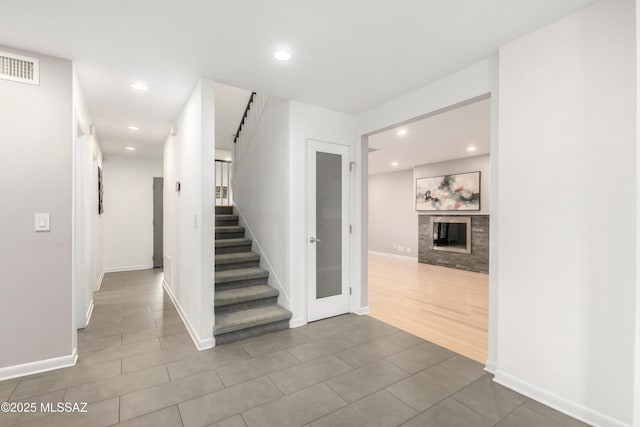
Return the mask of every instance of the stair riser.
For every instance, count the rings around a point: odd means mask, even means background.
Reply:
[[[215,250],[216,254],[242,253],[251,251],[251,245],[240,245],[242,246],[220,247],[216,247]]]
[[[215,210],[215,214],[220,215],[228,215],[233,214],[233,207],[226,207],[216,206]]]
[[[225,240],[223,239],[242,238],[244,237],[244,232],[216,232],[215,234],[215,238],[218,239]]]
[[[230,282],[223,283],[219,283],[215,284],[215,289],[217,290],[238,288],[257,285],[267,285],[268,280],[265,276],[265,278],[254,279],[234,281]]]
[[[215,222],[215,225],[218,226],[237,226],[239,221],[237,220],[221,220],[217,219]]]
[[[255,261],[249,261],[236,263],[222,264],[216,264],[215,267],[215,271],[221,271],[237,269],[259,267],[259,261],[257,260]]]
[[[277,304],[277,297],[275,296],[241,303],[237,304],[215,307],[215,314],[219,314],[226,313],[252,308],[263,306],[271,304]]]
[[[289,328],[289,319],[275,322],[250,328],[245,329],[218,335],[215,335],[216,345],[231,343],[248,338],[257,336]]]

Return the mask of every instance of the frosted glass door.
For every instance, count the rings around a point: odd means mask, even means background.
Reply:
[[[309,246],[308,258],[309,262],[308,321],[316,320],[348,312],[350,308],[350,300],[348,280],[349,230],[349,146],[315,141],[309,141],[309,212],[308,224],[309,234]]]
[[[339,295],[342,291],[342,173],[342,160],[340,155],[329,153],[317,152],[316,159],[316,238],[321,240],[316,242],[316,299]]]

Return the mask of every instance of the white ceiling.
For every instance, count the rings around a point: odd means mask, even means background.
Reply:
[[[77,62],[79,77],[101,142],[108,151],[132,143],[152,149],[162,143],[199,76],[210,77],[221,83],[317,105],[352,114],[365,110],[492,55],[505,43],[594,2],[590,0],[460,0],[456,1],[420,0],[373,1],[367,0],[327,0],[314,2],[294,0],[108,0],[3,0],[0,16],[0,44],[71,59]],[[279,47],[289,48],[294,56],[288,63],[279,63],[272,58],[272,52]],[[150,88],[145,94],[132,93],[127,84],[138,79],[146,82]],[[133,122],[142,129],[135,136],[125,128]]]
[[[445,112],[373,135],[369,136],[369,150],[376,150],[369,153],[369,175],[412,168],[415,166],[490,153],[490,99],[486,99]],[[407,131],[406,135],[400,135],[396,133],[401,129]],[[476,151],[467,151],[470,146],[476,147]],[[393,166],[392,162],[397,162],[398,166]]]
[[[136,150],[135,154],[142,156],[162,156],[162,145],[168,136],[169,132],[196,80],[195,75],[187,78],[179,74],[167,71],[150,73],[145,71],[143,66],[138,72],[134,66],[113,68],[104,63],[91,63],[78,61],[76,65],[79,80],[102,148],[105,153],[134,155],[123,150],[125,146],[133,146]],[[144,81],[149,87],[148,91],[140,92],[130,89],[129,82]],[[130,125],[138,126],[140,130],[135,132],[126,128]]]

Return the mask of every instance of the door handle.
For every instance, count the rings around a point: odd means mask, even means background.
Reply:
[[[310,237],[309,240],[310,243],[320,243],[321,241],[321,240],[314,237]]]

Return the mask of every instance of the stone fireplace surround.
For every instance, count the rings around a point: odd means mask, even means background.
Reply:
[[[448,215],[435,211],[433,215],[420,215],[419,220],[418,233],[419,231],[418,242],[419,249],[418,258],[419,262],[429,264],[483,273],[488,273],[489,265],[489,215],[470,215],[466,212],[464,216],[471,216],[471,253],[460,253],[438,250],[434,250],[432,238],[433,232],[431,229],[431,217],[441,217],[460,216],[458,215]]]

